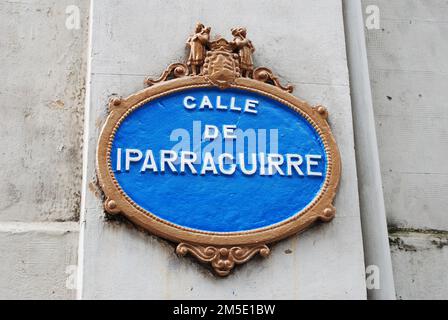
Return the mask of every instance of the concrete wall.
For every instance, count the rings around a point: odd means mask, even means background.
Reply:
[[[351,112],[341,1],[330,0],[308,1],[213,1],[173,1],[143,0],[133,1],[132,7],[123,1],[98,1],[93,2],[92,21],[92,32],[90,108],[87,112],[87,143],[84,200],[82,208],[82,243],[80,261],[80,296],[84,298],[206,298],[300,298],[304,299],[319,298],[364,299],[366,295],[363,254],[358,201]],[[192,31],[197,20],[211,26],[213,35],[230,36],[230,27],[244,25],[257,50],[255,54],[256,64],[270,67],[285,81],[291,82],[296,88],[295,94],[313,104],[321,103],[328,106],[332,128],[340,147],[343,166],[343,176],[336,201],[337,217],[330,224],[321,224],[299,236],[295,236],[274,246],[269,259],[255,259],[237,269],[228,278],[218,279],[194,260],[177,257],[171,244],[153,237],[122,221],[110,221],[105,218],[99,193],[95,186],[95,150],[100,128],[106,116],[107,102],[112,95],[128,95],[143,88],[143,81],[146,75],[158,76],[169,63],[185,60],[185,40]]]
[[[74,298],[73,286],[66,285],[66,281],[73,273],[72,265],[76,265],[78,228],[79,209],[82,167],[81,153],[85,66],[88,13],[88,1],[74,0],[36,0],[27,2],[15,1],[1,1],[0,6],[1,71],[0,106],[1,117],[0,136],[1,145],[0,160],[0,238],[0,298]],[[81,11],[80,29],[66,29],[66,7],[70,5],[76,5]]]
[[[448,154],[448,58],[448,4],[441,0],[363,0],[364,6],[375,5],[380,9],[380,30],[366,30],[367,46],[382,171],[385,202],[389,224],[397,298],[448,298],[448,278],[441,267],[447,265],[448,219],[446,213],[448,202],[448,168],[446,161]]]
[[[185,5],[180,1],[138,1],[132,6],[126,6],[123,1],[96,0],[95,58],[91,75],[94,85],[91,96],[86,184],[85,216],[91,227],[83,230],[82,241],[94,244],[82,251],[84,277],[81,290],[85,297],[116,297],[114,290],[130,290],[140,294],[119,297],[201,298],[207,290],[235,298],[250,297],[250,293],[264,285],[252,274],[263,273],[263,279],[275,277],[275,262],[282,262],[282,271],[292,275],[269,292],[261,292],[259,297],[341,298],[362,297],[364,292],[361,241],[353,167],[353,148],[351,134],[347,75],[339,1],[287,1],[273,6],[270,0],[244,3],[218,2],[212,6],[193,0],[196,15],[187,17]],[[95,184],[93,169],[94,146],[105,114],[106,101],[114,94],[126,95],[142,88],[143,78],[147,75],[157,76],[166,64],[184,59],[183,43],[197,19],[213,26],[213,33],[227,35],[230,27],[241,24],[249,26],[249,34],[257,49],[255,63],[272,67],[276,73],[296,86],[295,94],[314,103],[323,103],[329,107],[331,122],[343,153],[344,175],[336,205],[339,210],[337,219],[328,225],[319,225],[306,233],[274,246],[272,258],[256,260],[236,270],[235,275],[213,286],[211,274],[192,260],[177,258],[171,245],[138,230],[127,222],[105,221]],[[87,31],[89,2],[85,0],[34,0],[29,2],[7,1],[0,2],[1,73],[0,106],[1,116],[0,197],[0,298],[74,298],[75,294],[81,179],[81,159]],[[448,172],[445,164],[448,150],[447,111],[448,57],[448,6],[444,0],[363,0],[363,5],[377,5],[380,10],[380,30],[366,30],[371,78],[396,289],[398,298],[448,298],[448,281],[444,268],[448,262],[448,221],[445,212],[448,202]],[[66,7],[75,4],[80,10],[80,29],[66,29]],[[168,276],[174,272],[186,274],[188,281]],[[126,269],[134,265],[132,281],[127,281]],[[149,270],[155,270],[157,277],[152,283]],[[123,259],[125,252],[134,252],[129,260]],[[352,259],[358,262],[353,266],[345,265]],[[246,292],[237,283],[242,281],[247,287]],[[168,38],[161,39],[161,32],[169,33]],[[108,261],[114,264],[113,268],[105,268]],[[316,274],[319,263],[326,265]],[[318,261],[318,255],[329,259]],[[152,286],[162,279],[164,284]],[[92,259],[97,254],[100,262]]]

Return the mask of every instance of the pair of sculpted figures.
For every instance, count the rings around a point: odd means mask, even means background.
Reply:
[[[207,50],[209,50],[211,45],[210,38],[211,27],[205,27],[202,23],[198,23],[195,30],[195,34],[187,39],[187,44],[190,48],[190,52],[187,63],[190,69],[191,75],[197,75],[202,74],[202,70],[206,57]],[[246,38],[247,33],[246,29],[241,27],[236,28],[232,28],[231,31],[234,38],[229,44],[229,45],[234,53],[238,54],[239,60],[239,68],[241,71],[241,76],[246,77],[252,77],[254,68],[252,57],[252,54],[255,50],[250,40]]]
[[[232,28],[231,32],[234,38],[230,42],[221,37],[211,41],[210,38],[211,27],[205,27],[201,22],[196,25],[195,32],[186,42],[190,50],[187,63],[172,63],[157,80],[150,77],[146,78],[145,83],[149,86],[165,81],[172,77],[177,78],[188,76],[203,76],[213,85],[223,88],[227,88],[234,82],[236,78],[243,77],[271,84],[291,93],[293,89],[292,85],[282,86],[279,80],[270,69],[263,67],[254,68],[252,55],[255,50],[253,44],[247,37],[246,28],[240,27]]]

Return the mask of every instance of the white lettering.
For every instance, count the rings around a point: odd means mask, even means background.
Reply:
[[[231,175],[235,173],[236,169],[236,165],[232,163],[229,169],[226,169],[224,165],[225,163],[225,159],[226,157],[229,161],[233,161],[234,159],[234,157],[230,154],[226,153],[219,155],[219,168],[222,174],[223,173],[225,175]]]
[[[302,156],[298,154],[288,154],[286,155],[287,159],[287,175],[290,176],[292,175],[292,166],[295,170],[299,175],[299,176],[303,176],[304,175],[301,169],[300,168],[301,163],[302,165],[303,160]]]
[[[284,175],[284,173],[280,167],[284,162],[284,159],[282,155],[278,154],[268,154],[267,160],[268,164],[268,175],[274,175],[277,171],[280,175]],[[275,172],[274,170],[275,167]]]
[[[214,175],[233,175],[238,169],[245,175],[251,175],[258,174],[261,176],[272,176],[277,174],[281,176],[292,176],[296,174],[301,177],[306,176],[322,177],[325,173],[319,168],[324,155],[314,154],[308,154],[304,155],[296,154],[286,154],[284,155],[275,153],[251,152],[246,151],[233,153],[227,151],[223,153],[214,149],[211,151],[196,152],[188,151],[160,150],[160,159],[156,159],[152,150],[126,149],[116,148],[116,163],[115,168],[118,172],[122,170],[129,172],[132,164],[137,163],[141,164],[139,167],[141,174],[149,170],[155,173],[170,171],[174,173],[187,173],[204,175],[210,173]],[[217,128],[212,126],[214,131],[208,134],[209,138],[214,138],[216,135]],[[232,139],[232,134],[226,131],[226,126],[224,126],[224,131],[227,137]],[[124,152],[124,169],[122,156]],[[198,163],[202,168],[197,167]]]
[[[137,162],[141,160],[143,156],[142,152],[140,150],[136,149],[126,149],[125,156],[125,170],[128,171],[130,170],[130,163],[133,162]],[[131,155],[135,155],[136,156],[131,156]]]
[[[190,96],[186,96],[183,100],[184,107],[187,109],[191,109],[190,110],[195,108],[196,107],[196,103],[189,103],[189,101],[194,102],[195,102],[196,99],[194,97]]]
[[[176,152],[171,150],[161,150],[160,153],[161,157],[160,164],[160,170],[161,172],[165,172],[165,166],[167,163],[172,172],[177,172],[177,171],[174,165],[174,162],[177,160],[178,156]]]
[[[117,158],[116,171],[120,172],[121,170],[121,148],[117,148]]]
[[[203,139],[207,141],[210,141],[216,139],[219,135],[219,131],[217,127],[213,125],[205,125],[205,127]]]
[[[157,166],[154,159],[153,153],[151,150],[147,150],[146,153],[143,165],[142,166],[140,171],[143,172],[144,172],[148,169],[154,171],[152,172],[156,172],[158,171]]]
[[[197,174],[197,172],[193,164],[197,159],[197,153],[193,152],[185,151],[181,152],[180,172],[185,172],[185,166],[188,166],[192,174]]]
[[[317,166],[319,163],[316,161],[313,160],[319,160],[323,157],[320,155],[306,155],[307,169],[307,175],[310,176],[322,176],[322,173],[320,172],[316,172],[312,171],[311,167],[313,166]]]
[[[205,175],[206,173],[210,171],[213,172],[214,176],[218,174],[214,161],[213,157],[211,153],[205,153],[204,157],[204,161],[201,172],[201,175]]]
[[[244,111],[250,113],[257,114],[258,111],[255,108],[257,107],[259,102],[256,100],[248,100],[250,99],[246,100]]]
[[[206,108],[211,109],[213,109],[213,106],[208,96],[205,95],[202,100],[201,104],[199,108],[202,109]]]
[[[251,156],[252,160],[247,162],[252,164],[252,167],[249,171],[246,167],[246,165],[243,153],[239,153],[239,165],[242,172],[246,175],[254,175],[257,170],[257,163],[256,154],[251,154]]]
[[[224,105],[221,104],[221,96],[218,95],[216,99],[217,99],[216,102],[216,109],[221,110],[227,110],[228,107]]]
[[[266,157],[265,153],[259,153],[260,169],[260,175],[262,176],[266,175]]]
[[[229,139],[235,140],[237,137],[234,132],[237,128],[237,126],[235,125],[223,125],[223,135],[224,139]]]
[[[231,97],[230,102],[230,110],[235,111],[241,112],[239,111],[243,110],[239,107],[236,107],[235,105],[236,99],[235,97]]]

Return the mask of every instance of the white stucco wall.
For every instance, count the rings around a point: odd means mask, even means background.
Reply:
[[[0,225],[0,299],[73,299],[75,295],[77,259],[78,222],[27,223],[3,222]]]
[[[380,29],[366,30],[367,47],[382,174],[385,202],[389,226],[397,298],[433,298],[448,299],[448,279],[442,266],[447,265],[448,221],[446,210],[448,203],[448,168],[445,163],[448,156],[448,90],[448,40],[448,6],[446,1],[402,0],[364,0],[362,5],[377,5],[380,11]]]
[[[97,1],[92,2],[92,37],[89,103],[86,118],[85,182],[83,188],[84,195],[81,218],[82,234],[80,252],[80,297],[85,298],[197,298],[201,299],[252,298],[320,298],[363,299],[366,295],[362,242],[360,226],[350,100],[341,3],[333,0],[305,1],[214,1],[174,1],[138,0],[129,5],[123,1]],[[179,258],[175,255],[173,246],[163,240],[159,240],[123,221],[109,221],[105,219],[100,198],[95,182],[95,150],[100,128],[105,118],[108,99],[114,95],[128,95],[143,88],[143,80],[147,75],[158,76],[169,63],[185,60],[185,41],[198,20],[212,27],[212,34],[230,37],[230,27],[242,25],[248,27],[248,35],[256,47],[255,64],[271,67],[283,80],[296,86],[295,94],[313,104],[323,104],[329,107],[331,125],[340,148],[343,166],[341,184],[335,204],[338,212],[334,221],[328,224],[320,224],[303,234],[289,239],[273,246],[272,255],[267,259],[257,258],[238,268],[226,279],[218,279],[192,259]]]
[[[86,47],[88,14],[88,1],[70,0],[35,0],[31,1],[0,1],[0,80],[1,84],[0,93],[0,168],[0,299],[19,298],[35,299],[72,298],[76,295],[73,286],[67,286],[66,281],[74,272],[77,262],[77,245],[81,179],[82,171],[81,151]],[[66,8],[70,5],[77,5],[81,13],[81,28],[73,30],[66,29]]]

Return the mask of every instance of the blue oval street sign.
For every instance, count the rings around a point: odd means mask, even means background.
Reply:
[[[234,89],[223,91],[216,88],[204,89],[192,89],[164,96],[146,103],[132,111],[119,125],[114,135],[110,157],[113,173],[120,187],[135,204],[159,218],[183,227],[209,232],[228,232],[247,231],[271,226],[295,216],[312,202],[321,189],[326,176],[327,158],[322,140],[314,127],[301,115],[274,99],[247,91]]]
[[[146,79],[147,88],[124,99],[116,98],[109,103],[109,113],[100,135],[97,150],[97,170],[99,183],[104,195],[104,208],[110,214],[123,214],[131,221],[156,235],[177,243],[176,252],[180,255],[191,254],[203,263],[208,263],[219,276],[228,275],[235,265],[244,263],[257,254],[267,256],[270,251],[268,244],[302,231],[317,220],[330,221],[335,215],[334,201],[340,176],[341,164],[337,146],[327,121],[328,113],[323,106],[312,106],[292,96],[292,86],[282,86],[277,78],[267,67],[254,68],[252,58],[254,47],[248,39],[244,28],[232,28],[234,39],[230,42],[223,38],[209,41],[210,28],[198,23],[195,34],[187,40],[191,50],[187,64],[175,63],[169,66],[157,80]]]

